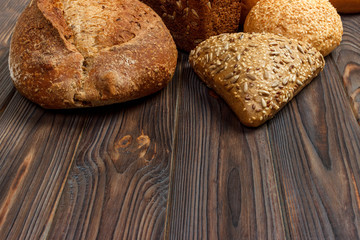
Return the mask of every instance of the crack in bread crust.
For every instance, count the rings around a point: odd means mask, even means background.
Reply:
[[[177,59],[177,50],[169,32],[157,14],[144,4],[135,0],[115,0],[110,2],[90,0],[36,0],[28,6],[20,17],[12,38],[9,59],[10,70],[14,84],[21,94],[45,108],[72,108],[98,106],[128,101],[146,96],[163,88],[171,79],[175,70]]]
[[[86,1],[80,0],[59,0],[59,5],[62,9],[65,19],[67,23],[73,31],[74,42],[78,50],[85,58],[90,57],[98,53],[102,46],[99,44],[98,37],[103,30],[106,26],[108,21],[114,19],[117,11],[114,10],[115,5],[113,1],[104,1],[99,3],[97,0],[90,0]]]

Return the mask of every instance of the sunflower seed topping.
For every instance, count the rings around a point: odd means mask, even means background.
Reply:
[[[249,78],[249,79],[254,81],[255,79],[256,81],[256,77],[252,74],[247,74],[247,78]]]
[[[283,85],[287,85],[288,83],[288,78],[284,78],[282,81],[282,83]]]
[[[277,87],[280,83],[278,82],[280,81],[274,81],[271,86],[273,88]]]
[[[267,106],[267,105],[266,101],[262,98],[261,99],[261,103],[263,108],[266,108]]]
[[[263,90],[259,90],[258,93],[261,95],[265,96],[269,96],[271,94],[267,91]]]
[[[235,73],[231,72],[225,76],[224,79],[226,80],[231,78],[235,75],[233,74]]]
[[[234,108],[234,111],[239,111],[243,114],[248,114],[249,118],[243,119],[245,125],[253,126],[257,126],[270,118],[298,93],[299,89],[310,82],[309,79],[314,77],[324,65],[324,61],[320,53],[308,45],[296,40],[289,40],[285,38],[271,34],[265,33],[237,33],[233,34],[223,34],[212,37],[200,43],[196,49],[190,53],[189,60],[190,64],[201,79],[227,101],[239,101],[245,105],[239,110]],[[185,1],[181,1],[182,5],[185,5]],[[224,94],[230,90],[231,94]]]
[[[244,91],[245,93],[248,92],[248,83],[246,81],[244,84]]]

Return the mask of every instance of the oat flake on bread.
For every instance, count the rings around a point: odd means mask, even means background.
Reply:
[[[260,0],[251,10],[246,19],[244,26],[244,32],[265,32],[277,34],[290,38],[296,39],[310,43],[325,56],[332,52],[340,44],[343,33],[343,28],[340,16],[328,0]]]
[[[223,34],[218,36],[212,37],[198,45],[190,54],[189,61],[194,70],[207,86],[215,90],[228,104],[233,111],[244,125],[252,127],[256,127],[262,124],[271,118],[322,71],[325,63],[323,56],[314,48],[310,44],[280,36],[268,33],[264,34],[256,33],[252,34],[246,33],[236,33],[232,34]]]

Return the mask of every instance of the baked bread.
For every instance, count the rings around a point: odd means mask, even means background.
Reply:
[[[335,8],[331,4],[328,0],[260,0],[252,9],[248,15],[245,22],[244,27],[244,32],[267,32],[277,34],[307,42],[311,44],[325,56],[335,49],[340,43],[342,38],[343,30],[341,19]]]
[[[338,12],[343,13],[359,13],[360,11],[360,0],[330,0],[330,1],[337,10]]]
[[[197,46],[190,54],[189,60],[191,65],[200,78],[205,82],[207,86],[215,90],[227,103],[244,125],[252,127],[257,127],[272,117],[309,83],[316,77],[323,68],[325,63],[322,55],[314,48],[310,44],[295,40],[291,40],[285,37],[267,33],[266,34],[256,33],[252,34],[244,33],[236,33],[234,34],[224,34],[210,38]]]
[[[236,32],[238,29],[240,21],[241,7],[242,0],[175,0],[171,1],[167,0],[141,0],[154,9],[162,18],[172,35],[178,47],[183,50],[190,51],[198,44],[211,36],[227,32]]]
[[[61,109],[98,106],[122,102],[142,97],[153,93],[164,87],[171,79],[175,70],[177,58],[177,52],[176,47],[169,32],[159,16],[151,8],[136,0],[116,0],[110,1],[84,0],[33,0],[20,17],[15,28],[11,42],[9,61],[10,72],[15,86],[22,95],[45,108]]]

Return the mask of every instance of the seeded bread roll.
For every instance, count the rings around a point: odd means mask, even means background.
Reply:
[[[236,34],[223,34],[218,36],[212,37],[198,45],[190,54],[189,60],[191,65],[200,78],[211,88],[215,90],[228,104],[243,124],[250,127],[257,127],[272,117],[309,83],[316,77],[323,68],[325,63],[322,54],[309,44],[268,33],[262,34],[234,33]]]
[[[337,10],[338,12],[343,13],[360,13],[360,0],[330,0],[330,1]]]
[[[179,48],[186,51],[190,51],[198,44],[211,36],[227,32],[236,32],[238,29],[240,21],[241,9],[241,0],[173,0],[141,0],[154,9],[161,17],[172,34],[176,43]]]
[[[107,1],[87,0],[32,0],[19,19],[15,29],[11,43],[9,62],[10,72],[15,86],[22,95],[45,108],[74,108],[98,106],[122,102],[142,97],[153,93],[164,87],[171,79],[175,70],[177,58],[177,52],[176,47],[169,32],[159,16],[154,11],[144,4],[135,0],[119,0]]]
[[[335,49],[340,43],[342,38],[343,30],[341,19],[335,8],[330,4],[329,0],[260,0],[252,9],[248,15],[245,22],[244,27],[244,32],[267,32],[277,34],[307,42],[311,44],[325,56]]]

